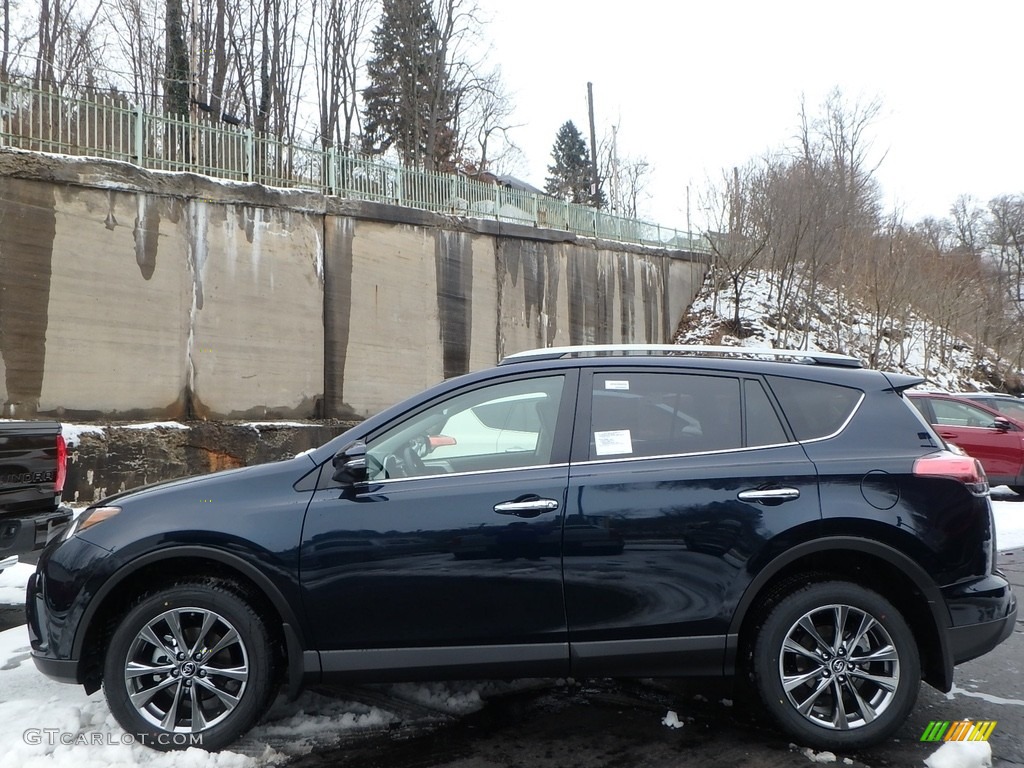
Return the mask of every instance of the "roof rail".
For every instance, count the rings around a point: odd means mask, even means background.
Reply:
[[[795,362],[853,368],[864,367],[859,359],[851,356],[810,350],[792,350],[768,348],[702,345],[640,344],[611,344],[607,345],[585,345],[534,349],[505,356],[499,363],[501,365],[527,361],[604,356],[700,356],[717,357],[770,358]]]

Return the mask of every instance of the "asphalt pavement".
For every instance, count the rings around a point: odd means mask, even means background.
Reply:
[[[400,714],[401,720],[385,729],[354,733],[341,742],[291,760],[288,768],[548,768],[673,768],[688,766],[715,768],[776,768],[814,765],[800,745],[793,745],[764,718],[755,702],[733,702],[730,685],[687,681],[592,680],[579,682],[541,683],[525,690],[490,698],[480,711],[460,717],[388,699],[380,687],[348,688],[334,692],[348,700],[359,700]],[[1024,616],[1009,639],[991,653],[957,668],[953,692],[946,695],[922,684],[916,708],[893,740],[869,750],[836,754],[836,764],[859,766],[921,766],[937,745],[919,741],[930,720],[996,720],[991,740],[994,768],[1024,767]],[[1024,596],[1024,548],[1000,554],[999,565],[1020,596]],[[0,606],[0,630],[25,623],[20,607]],[[669,728],[662,722],[669,710],[676,712],[682,728]]]

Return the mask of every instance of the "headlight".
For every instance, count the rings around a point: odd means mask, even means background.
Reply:
[[[65,541],[77,534],[120,513],[121,508],[116,506],[106,506],[88,509],[76,518],[68,528],[63,537]]]

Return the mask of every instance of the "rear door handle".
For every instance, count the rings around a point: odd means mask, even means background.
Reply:
[[[737,498],[742,501],[759,503],[769,505],[782,503],[786,501],[794,500],[800,498],[800,492],[798,488],[782,487],[784,488],[753,489],[741,491],[737,494]]]
[[[534,497],[525,499],[508,501],[497,504],[493,507],[495,513],[522,517],[535,517],[540,514],[558,509],[559,505],[558,500]]]

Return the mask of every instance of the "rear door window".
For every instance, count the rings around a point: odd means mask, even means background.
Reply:
[[[808,440],[826,437],[836,434],[851,417],[863,398],[863,393],[857,389],[822,382],[776,376],[767,376],[769,385],[780,404],[797,440]]]
[[[589,458],[593,460],[616,458],[644,457],[734,449],[742,446],[740,399],[740,379],[729,377],[666,373],[596,373],[593,380]]]

